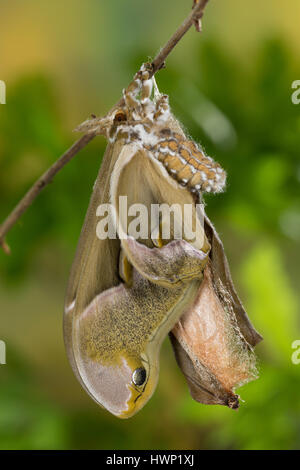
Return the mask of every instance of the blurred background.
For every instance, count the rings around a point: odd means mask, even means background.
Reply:
[[[105,139],[98,137],[63,170],[39,197],[7,237],[13,253],[8,257],[0,252],[0,339],[7,344],[7,365],[0,365],[0,449],[300,449],[300,366],[292,363],[292,341],[300,340],[299,289],[300,265],[300,107],[291,103],[291,83],[300,78],[300,4],[298,0],[290,0],[283,5],[280,0],[242,2],[238,0],[210,1],[206,11],[202,36],[191,30],[169,57],[166,69],[157,74],[158,86],[169,95],[172,108],[187,130],[228,171],[228,188],[225,194],[206,197],[207,211],[223,239],[236,287],[252,321],[265,340],[256,348],[260,378],[238,390],[244,402],[238,412],[216,406],[202,405],[192,401],[167,339],[162,349],[160,380],[155,395],[137,416],[127,421],[119,420],[97,406],[80,387],[67,361],[62,336],[62,316],[65,290],[72,260],[89,199],[105,147]],[[0,106],[0,222],[4,219],[27,189],[77,137],[70,131],[92,113],[102,115],[119,99],[120,94],[142,62],[153,57],[186,16],[192,0],[71,0],[44,2],[37,0],[0,0],[0,79],[7,83],[7,104]]]

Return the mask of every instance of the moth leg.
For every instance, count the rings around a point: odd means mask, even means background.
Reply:
[[[119,260],[119,275],[126,285],[131,286],[132,284],[132,270],[133,268],[125,253],[123,249],[121,248]]]
[[[141,104],[137,97],[140,93],[142,84],[140,76],[140,71],[135,76],[133,80],[126,89],[123,90],[123,95],[127,109],[129,110],[129,117],[128,115],[129,120],[133,120],[138,117],[141,113]]]
[[[159,96],[156,102],[154,118],[155,120],[162,119],[167,121],[169,117],[170,113],[169,99],[168,95],[164,94]]]
[[[142,65],[141,69],[136,74],[133,80],[127,88],[123,92],[125,103],[127,107],[130,111],[129,115],[129,119],[138,119],[139,115],[140,116],[148,118],[152,110],[153,105],[151,99],[152,92],[153,88],[153,80],[151,77],[151,64],[145,64]]]
[[[149,72],[146,70],[142,70],[141,73],[141,82],[142,80],[141,89],[141,103],[143,104],[149,100],[150,100],[152,94],[153,86],[153,80],[150,76]]]
[[[149,118],[153,120],[154,109],[154,105],[152,100],[151,100],[154,83],[154,78],[150,76],[150,71],[149,64],[144,64],[140,70],[141,78],[141,90],[140,99],[142,110],[142,114],[144,118]]]

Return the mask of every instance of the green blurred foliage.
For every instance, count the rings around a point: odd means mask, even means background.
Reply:
[[[160,385],[151,401],[138,416],[128,421],[120,421],[98,408],[80,388],[66,362],[61,338],[56,352],[57,336],[60,326],[64,287],[89,198],[105,146],[104,139],[96,139],[62,171],[36,201],[9,235],[8,241],[13,250],[10,258],[1,254],[1,337],[9,345],[7,366],[0,366],[0,449],[132,448],[285,449],[300,448],[300,367],[291,363],[292,342],[300,337],[299,299],[300,183],[300,108],[291,103],[291,82],[300,76],[300,71],[290,49],[277,37],[264,43],[249,67],[230,55],[213,41],[204,37],[195,56],[196,81],[172,64],[158,75],[159,87],[170,95],[171,106],[192,137],[223,165],[228,173],[228,186],[226,194],[206,197],[207,211],[223,238],[237,286],[251,319],[265,340],[258,348],[260,378],[239,391],[245,403],[238,412],[218,407],[200,405],[192,400],[168,345],[163,346]],[[1,221],[33,182],[74,140],[64,124],[64,113],[58,104],[62,98],[47,71],[21,77],[9,90],[9,104],[0,115],[0,215]],[[132,74],[148,54],[142,50],[125,59]],[[43,337],[50,341],[46,348]],[[22,327],[28,339],[22,337]],[[31,335],[34,345],[29,347]]]

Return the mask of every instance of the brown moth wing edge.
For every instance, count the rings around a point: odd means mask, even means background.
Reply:
[[[188,383],[191,395],[197,401],[206,404],[216,404],[225,405],[233,409],[239,408],[238,395],[223,388],[213,373],[200,363],[198,358],[196,371],[194,363],[193,351],[189,351],[189,345],[185,344],[184,338],[182,338],[183,344],[177,339],[180,329],[175,327],[173,332],[169,334],[177,363],[185,376]],[[225,254],[223,245],[214,227],[207,216],[205,214],[205,230],[212,247],[210,256],[212,272],[214,283],[221,281],[228,291],[230,296],[234,314],[239,328],[247,344],[253,347],[260,342],[262,338],[252,325],[235,290],[231,276],[228,262]],[[209,384],[210,391],[204,385]],[[220,299],[221,302],[225,300]]]
[[[187,351],[181,345],[174,334],[171,331],[169,335],[177,363],[181,369],[187,381],[191,396],[196,401],[203,404],[212,405],[223,405],[236,410],[239,406],[238,395],[229,392],[222,387],[215,375],[201,364],[198,364],[198,372],[195,373],[195,367],[193,362]],[[210,384],[211,390],[207,389],[204,384]],[[201,370],[201,375],[199,375],[199,370]]]
[[[74,355],[73,346],[73,319],[77,312],[83,311],[86,306],[99,294],[104,290],[119,284],[118,269],[118,261],[120,249],[120,244],[119,240],[110,239],[104,240],[99,240],[96,235],[96,226],[98,221],[96,215],[96,211],[99,204],[104,203],[109,203],[110,175],[117,159],[120,151],[119,145],[108,145],[102,161],[101,165],[93,190],[78,243],[74,260],[71,269],[65,300],[63,327],[66,352],[74,373],[86,391],[89,393],[82,380],[78,371]],[[101,266],[105,266],[104,272],[105,276],[99,276],[101,270]],[[82,280],[84,283],[84,293],[82,292]]]

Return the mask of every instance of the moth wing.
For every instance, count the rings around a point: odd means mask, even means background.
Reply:
[[[225,288],[231,299],[233,310],[239,327],[246,341],[253,347],[257,345],[263,338],[254,328],[245,310],[233,284],[228,261],[226,256],[223,244],[215,228],[209,218],[205,215],[205,224],[206,232],[212,246],[211,253],[212,267],[215,285],[221,283]]]
[[[247,347],[255,345],[263,339],[252,325],[235,290],[229,268],[223,245],[214,227],[207,216],[205,216],[206,233],[211,244],[210,262],[206,269],[210,269],[210,285],[208,290],[204,280],[200,287],[200,292],[206,289],[206,294],[199,297],[198,307],[184,314],[171,332],[170,337],[177,362],[188,383],[192,397],[197,401],[207,404],[222,404],[234,408],[238,407],[238,396],[232,392],[232,384],[239,385],[238,373],[244,374],[246,380],[255,378],[255,369],[251,370],[252,365],[250,356],[249,369],[243,368],[247,361]],[[246,360],[234,362],[237,350],[224,349],[228,354],[229,362],[233,366],[226,369],[226,360],[221,366],[224,353],[220,354],[219,348],[221,343],[218,337],[210,336],[209,331],[221,332],[230,325],[227,321],[223,324],[221,309],[229,310],[233,316],[232,322],[237,324],[238,329],[235,333],[237,337],[235,343],[240,345]],[[217,377],[209,364],[209,358],[219,367]],[[224,388],[219,379],[223,377],[223,383],[230,379],[231,385]],[[220,313],[219,321],[213,318],[218,309]],[[203,341],[202,337],[208,334],[207,345]],[[213,325],[217,327],[215,331]]]
[[[100,240],[96,234],[97,223],[96,210],[99,205],[109,203],[110,179],[112,170],[121,150],[122,146],[117,143],[114,146],[108,145],[95,184],[87,212],[85,218],[71,270],[65,299],[64,318],[64,336],[65,344],[69,360],[75,373],[80,381],[82,381],[78,372],[74,355],[73,346],[73,320],[76,315],[80,315],[96,296],[108,288],[119,285],[118,268],[118,260],[120,249],[120,244],[118,239],[110,239]]]
[[[124,252],[134,267],[145,277],[153,282],[168,286],[172,285],[180,280],[185,281],[192,279],[202,273],[203,267],[207,260],[210,247],[205,236],[203,224],[198,216],[192,196],[189,191],[179,186],[167,173],[162,165],[155,159],[134,144],[130,144],[132,151],[128,151],[127,146],[122,151],[114,168],[111,180],[111,202],[115,209],[116,223]],[[152,232],[152,207],[161,208],[163,204],[168,210],[172,205],[178,209],[174,214],[175,221],[173,226],[170,217],[169,232],[169,240],[170,244],[162,249],[153,247]],[[182,224],[193,226],[198,236],[196,247],[184,240],[185,232],[181,230],[181,240],[174,240],[174,226],[177,222],[182,228]],[[130,229],[137,213],[130,212],[135,207],[141,216],[137,225],[141,228],[133,235]],[[138,251],[134,238],[139,235],[140,247]],[[188,217],[184,217],[184,213],[188,205],[191,210]],[[120,200],[126,196],[126,207]],[[186,261],[190,258],[190,264]]]
[[[182,346],[172,331],[169,335],[177,363],[182,371],[186,378],[191,395],[197,402],[209,405],[225,405],[229,403],[231,398],[233,395],[229,394],[221,385],[215,376],[199,361],[196,362],[192,360],[190,351]]]
[[[96,212],[99,204],[109,204],[111,197],[112,175],[117,162],[123,157],[129,160],[137,155],[145,163],[147,157],[140,148],[134,145],[124,145],[116,143],[113,147],[109,146],[105,155],[94,189],[79,241],[77,251],[71,272],[66,298],[64,322],[65,340],[70,362],[77,377],[85,389],[96,402],[100,404],[99,396],[106,396],[106,401],[101,401],[109,410],[109,401],[113,402],[121,389],[125,390],[124,384],[129,386],[128,369],[126,374],[120,365],[111,369],[110,373],[106,373],[109,369],[105,368],[100,361],[89,361],[91,368],[84,368],[83,363],[90,344],[80,340],[85,333],[81,328],[85,323],[90,327],[89,318],[97,324],[102,324],[96,319],[102,316],[103,307],[108,325],[113,319],[105,305],[103,298],[114,291],[118,297],[113,300],[118,303],[122,292],[126,292],[126,288],[120,282],[119,272],[120,244],[119,238],[114,240],[110,238],[100,239],[96,235],[97,223]],[[148,180],[144,177],[140,167],[133,168],[130,180],[124,190],[125,194],[137,195],[137,200],[145,196]],[[169,310],[178,318],[182,310],[181,303],[188,303],[192,297],[191,290],[196,294],[198,282],[186,286],[189,295],[182,294],[183,300],[180,300],[180,308],[176,305]],[[126,321],[126,316],[134,320],[136,312],[126,304],[126,311],[118,318],[118,307],[113,312],[121,322]],[[101,327],[98,332],[94,324],[90,331],[104,339],[109,336]],[[169,330],[168,321],[162,321],[161,337],[165,336]],[[203,273],[198,257],[195,261],[199,272],[199,276]],[[142,310],[144,312],[155,300],[153,296]],[[145,199],[152,201],[153,194],[151,190]],[[164,302],[160,301],[160,306],[164,308],[166,300],[164,295]],[[101,375],[101,382],[91,380]],[[170,301],[175,302],[174,290]],[[159,349],[159,344],[156,344],[155,355]],[[149,329],[149,319],[147,319],[147,329]],[[125,337],[122,346],[127,344]],[[101,387],[96,390],[95,383]],[[129,337],[133,329],[129,328]],[[149,288],[154,289],[153,285],[149,284]],[[167,311],[166,317],[172,316]],[[145,188],[141,183],[145,181]],[[140,301],[145,300],[142,296]],[[153,326],[157,326],[155,321]]]
[[[234,408],[238,407],[238,399],[233,390],[257,377],[253,352],[249,350],[248,345],[237,327],[230,303],[227,309],[219,297],[218,285],[214,284],[211,263],[209,261],[204,272],[204,278],[192,307],[186,311],[175,326],[172,332],[185,351],[185,355],[175,344],[175,351],[178,363],[187,379],[193,398],[197,401],[207,400],[203,403],[213,403],[203,396],[204,389],[216,402]]]

